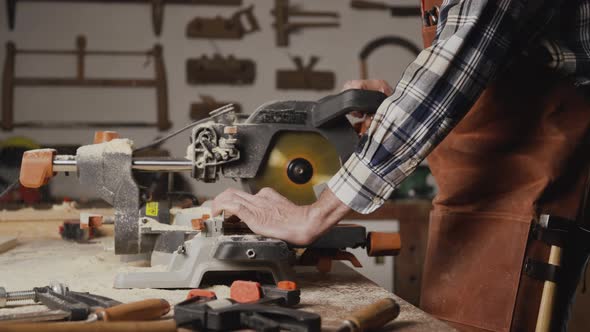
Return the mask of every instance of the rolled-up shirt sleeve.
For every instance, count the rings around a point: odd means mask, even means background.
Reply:
[[[338,198],[350,207],[360,213],[369,213],[380,207],[393,191],[437,145],[465,115],[488,84],[512,56],[524,25],[531,13],[531,9],[524,6],[527,1],[513,0],[446,0],[440,10],[436,41],[430,47],[422,51],[407,68],[391,96],[380,106],[368,131],[362,138],[357,150],[343,165],[334,177],[328,182],[328,186]]]

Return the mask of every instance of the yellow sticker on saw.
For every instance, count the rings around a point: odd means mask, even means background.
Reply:
[[[146,216],[158,216],[158,212],[159,206],[158,202],[148,202],[146,205],[146,213],[145,211]]]

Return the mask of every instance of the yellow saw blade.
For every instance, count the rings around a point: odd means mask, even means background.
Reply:
[[[332,144],[320,134],[311,132],[282,132],[275,136],[272,148],[255,178],[246,181],[250,189],[254,194],[264,187],[272,188],[296,204],[304,205],[313,203],[316,199],[313,187],[319,184],[326,183],[339,169],[341,165],[340,157]]]

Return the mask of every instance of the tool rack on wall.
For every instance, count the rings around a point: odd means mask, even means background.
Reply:
[[[156,127],[162,131],[169,129],[171,125],[168,114],[168,99],[166,74],[162,51],[162,47],[158,44],[146,51],[108,51],[87,50],[85,37],[79,36],[76,41],[77,46],[75,50],[16,49],[14,42],[7,42],[6,47],[6,55],[3,75],[2,98],[2,118],[1,125],[3,130],[11,130],[17,127],[26,127],[30,128],[49,127],[57,128],[74,126],[91,127]],[[157,114],[157,122],[116,122],[52,123],[35,121],[25,122],[14,122],[14,92],[17,87],[41,87],[83,87],[106,88],[110,87],[119,88],[154,88],[156,92]],[[154,78],[90,78],[85,75],[85,59],[89,56],[148,56],[154,60]],[[18,55],[77,56],[77,66],[76,77],[18,77],[15,72],[15,64]]]

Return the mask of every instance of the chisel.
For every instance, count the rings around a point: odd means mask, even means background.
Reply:
[[[374,303],[364,307],[354,312],[343,321],[341,326],[336,330],[339,332],[362,332],[380,328],[396,318],[397,318],[400,312],[400,307],[392,298],[385,298]]]

